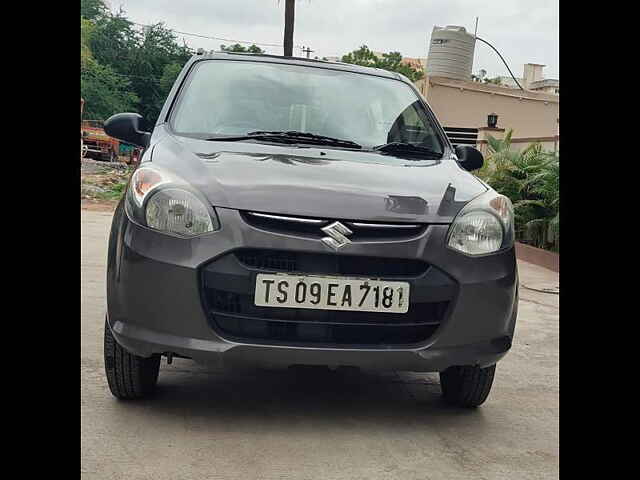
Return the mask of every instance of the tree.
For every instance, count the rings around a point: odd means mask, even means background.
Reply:
[[[262,54],[266,52],[259,47],[254,44],[253,44],[247,48],[247,52],[249,53],[253,53]]]
[[[87,66],[89,62],[93,60],[90,43],[94,27],[93,23],[86,19],[81,17],[81,69]]]
[[[425,72],[421,69],[414,69],[411,65],[404,63],[400,52],[394,52],[384,53],[380,56],[369,49],[366,45],[362,45],[359,49],[351,52],[342,57],[342,62],[364,66],[378,68],[403,74],[413,82],[423,78]]]
[[[420,79],[424,76],[424,72],[422,69],[418,70],[405,63],[402,63],[402,57],[400,52],[391,52],[382,54],[382,60],[378,62],[378,67],[386,70],[401,73],[414,82]]]
[[[81,70],[81,97],[85,100],[84,117],[88,119],[96,119],[103,120],[116,113],[135,110],[139,98],[129,90],[129,81],[120,76],[107,66],[103,66],[92,60]]]
[[[170,77],[163,76],[171,74],[165,70],[168,65],[175,64],[167,70],[174,73],[176,77],[179,70],[185,64],[192,54],[191,50],[185,45],[179,45],[173,32],[160,23],[144,28],[142,36],[135,50],[135,62],[128,67],[134,89],[140,97],[142,107],[140,113],[150,122],[155,123],[170,88],[165,91],[162,87],[163,78],[166,83]]]
[[[342,57],[341,62],[359,65],[369,67],[377,67],[378,63],[378,58],[374,52],[369,49],[366,45],[362,45],[358,50],[355,50]]]
[[[113,114],[121,111],[132,110],[135,106],[138,100],[137,96],[130,91],[128,80],[119,75],[110,67],[101,65],[95,58],[91,47],[95,32],[95,24],[86,18],[81,17],[81,96],[85,101],[84,118],[105,119]]]
[[[487,72],[485,69],[480,69],[478,73],[478,75],[472,74],[471,77],[472,81],[475,82],[481,82],[485,79]]]
[[[502,85],[502,81],[500,77],[496,77],[492,78],[484,78],[484,83],[489,83],[497,85]]]
[[[131,91],[139,101],[138,111],[152,124],[155,122],[172,84],[180,69],[194,52],[185,44],[179,44],[173,32],[160,23],[145,27],[140,32],[127,17],[124,11],[121,9],[115,13],[109,12],[93,19],[90,45],[94,58],[100,65],[108,67],[122,78],[127,80]]]
[[[140,41],[140,35],[134,28],[133,24],[129,21],[122,10],[115,14],[110,13],[100,18],[95,21],[91,41],[91,49],[97,61],[104,65],[108,65],[121,74],[128,74],[132,63],[136,62],[135,51]]]
[[[248,47],[245,47],[238,43],[228,46],[223,44],[219,46],[222,51],[234,52],[249,53],[254,53],[261,54],[266,52],[254,44]]]
[[[103,0],[81,0],[81,17],[89,20],[93,20],[101,18],[108,14],[109,10]]]
[[[162,96],[166,97],[169,93],[179,74],[182,69],[181,65],[177,63],[170,63],[165,66],[159,84]]]

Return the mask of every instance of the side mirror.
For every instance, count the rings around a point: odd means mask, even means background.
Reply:
[[[475,148],[471,146],[467,145],[456,145],[455,150],[456,154],[459,160],[458,161],[461,167],[468,171],[471,171],[479,169],[483,166],[484,162],[482,153]]]
[[[104,130],[108,135],[124,142],[133,144],[144,148],[148,147],[151,135],[148,131],[143,131],[145,122],[142,116],[136,113],[121,113],[111,116],[104,124]]]

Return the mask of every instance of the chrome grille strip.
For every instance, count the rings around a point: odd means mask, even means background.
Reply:
[[[329,223],[332,219],[318,219],[298,217],[294,217],[254,212],[245,212],[246,215],[269,219],[290,222],[295,222],[307,224],[313,224],[320,225]],[[357,222],[352,222],[342,221],[343,224],[358,228],[373,228],[392,229],[396,228],[405,229],[415,229],[423,226],[419,224],[406,224],[402,223],[392,224]]]
[[[284,221],[291,222],[295,222],[309,224],[324,224],[328,223],[328,220],[313,219],[296,217],[292,217],[276,215],[266,214],[254,212],[246,212],[247,215],[264,218]]]
[[[342,222],[347,225],[360,228],[419,228],[422,226],[418,224],[380,224],[374,223],[352,222]]]

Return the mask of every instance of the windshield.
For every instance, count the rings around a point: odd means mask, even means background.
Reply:
[[[428,115],[416,94],[409,86],[398,80],[330,69],[274,63],[214,60],[197,62],[171,116],[171,128],[178,134],[207,138],[229,135],[242,135],[257,131],[291,131],[304,132],[352,141],[367,148],[394,142],[410,143],[424,147],[438,153],[443,153],[443,146]]]

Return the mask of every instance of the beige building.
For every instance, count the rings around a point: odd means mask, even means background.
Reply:
[[[477,144],[484,149],[486,135],[490,134],[495,137],[500,137],[505,129],[513,129],[513,148],[524,147],[531,143],[538,141],[542,142],[546,148],[551,150],[559,148],[559,95],[527,90],[523,91],[497,85],[428,76],[415,84],[431,107],[445,129],[461,129],[477,130]],[[493,113],[498,115],[497,129],[488,129],[487,116]]]
[[[421,58],[403,57],[402,59],[402,63],[411,66],[413,69],[418,70],[426,71],[426,58]]]
[[[543,79],[529,84],[529,89],[533,91],[546,93],[555,94],[559,95],[559,80],[553,79]]]
[[[523,82],[522,88],[529,89],[530,85],[538,81],[543,80],[543,69],[546,65],[540,64],[528,63],[524,65]]]
[[[518,82],[525,89],[544,93],[559,94],[559,80],[555,79],[545,79],[543,73],[543,69],[546,65],[529,63],[524,65],[523,78],[517,78]],[[501,85],[510,87],[511,88],[519,88],[511,76],[500,76]]]

